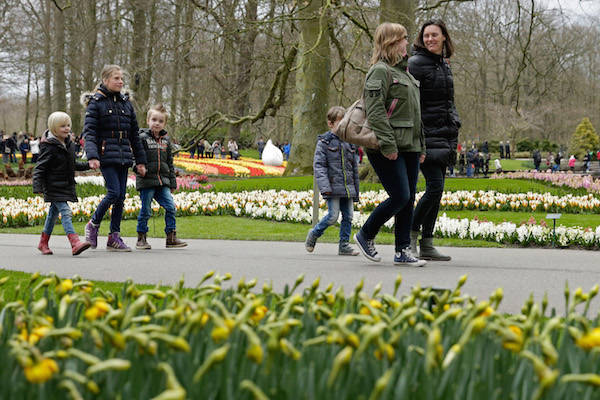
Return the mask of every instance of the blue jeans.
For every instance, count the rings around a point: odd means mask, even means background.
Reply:
[[[324,231],[330,226],[334,225],[337,221],[341,210],[342,216],[342,220],[340,226],[340,242],[349,242],[351,233],[353,214],[353,199],[345,197],[341,198],[337,197],[327,199],[328,212],[315,226],[312,230],[314,236],[318,238],[323,235]]]
[[[126,188],[128,171],[128,167],[118,166],[108,166],[100,168],[106,183],[107,193],[98,206],[92,217],[92,222],[97,225],[100,224],[109,207],[112,205],[112,210],[110,226],[110,233],[120,232],[120,227],[123,211],[124,201],[126,194]]]
[[[175,217],[176,213],[176,208],[169,187],[164,186],[160,187],[155,187],[140,190],[140,196],[142,205],[138,217],[137,232],[144,233],[148,232],[148,227],[147,223],[152,214],[152,210],[151,205],[152,199],[156,199],[160,206],[165,209],[165,233],[169,233],[176,230],[176,221]]]
[[[63,227],[66,234],[74,234],[75,232],[72,222],[72,212],[67,202],[51,202],[45,222],[43,232],[51,236],[54,226],[60,213],[61,218],[61,222]]]
[[[380,229],[390,218],[395,217],[394,233],[395,237],[395,249],[397,253],[410,245],[410,230],[412,222],[414,202],[419,169],[419,153],[409,152],[398,153],[398,157],[395,161],[387,159],[378,151],[368,151],[368,158],[381,182],[389,197],[375,208],[361,229],[364,238],[370,240],[374,239]]]
[[[412,231],[420,231],[422,226],[422,238],[432,238],[435,225],[439,209],[444,187],[445,179],[446,166],[434,163],[430,163],[424,162],[420,167],[426,182],[426,189],[425,193],[421,198],[415,208],[412,226]]]

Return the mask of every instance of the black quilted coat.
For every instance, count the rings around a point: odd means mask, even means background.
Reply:
[[[133,165],[133,156],[138,164],[146,164],[146,158],[138,133],[139,128],[133,107],[125,94],[111,92],[102,84],[97,91],[88,98],[83,134],[85,139],[85,149],[88,160],[98,159],[102,166],[116,166],[129,167]]]
[[[43,136],[40,146],[40,152],[33,173],[33,193],[43,193],[45,202],[62,202],[66,201],[77,202],[75,175],[76,170],[80,171],[89,169],[88,163],[76,160],[75,144],[67,137],[64,146],[56,137],[49,135],[47,131]]]
[[[448,64],[442,56],[434,54],[423,48],[415,47],[413,51],[413,56],[409,58],[409,71],[416,79],[420,81],[421,115],[426,143],[426,162],[433,162],[444,165],[454,164],[456,160],[456,152],[458,132],[461,124],[454,102],[454,89],[452,73]]]
[[[177,184],[173,162],[173,158],[171,144],[166,131],[162,130],[157,141],[149,129],[142,129],[140,132],[140,139],[144,148],[147,160],[146,168],[147,170],[146,174],[143,178],[136,170],[136,188],[138,190],[156,187],[166,186],[172,189],[177,189]]]

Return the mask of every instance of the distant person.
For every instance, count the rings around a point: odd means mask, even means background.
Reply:
[[[190,156],[189,158],[194,160],[197,147],[196,141],[192,140],[189,144],[190,149],[189,150]]]
[[[282,150],[285,160],[286,161],[290,160],[289,159],[291,148],[290,142],[286,141],[285,142],[282,149]]]
[[[219,141],[217,140],[215,140],[212,145],[212,150],[213,156],[215,159],[219,159],[221,155],[221,145]]]
[[[32,138],[29,143],[32,155],[32,163],[36,164],[39,155],[40,149],[40,140],[36,137],[32,137]]]
[[[203,139],[199,139],[197,143],[197,159],[204,158],[205,148],[204,141]]]
[[[466,169],[466,153],[464,149],[464,147],[459,154],[458,167],[459,165],[459,175],[465,175]]]
[[[239,149],[237,142],[233,139],[230,139],[228,142],[228,149],[229,155],[231,159],[234,159],[234,153],[238,153],[238,149]]]
[[[481,153],[487,154],[489,153],[489,149],[488,142],[486,141],[484,141],[482,145],[481,151],[483,152]]]
[[[214,155],[212,146],[211,145],[208,140],[204,139],[203,144],[204,142],[204,153],[206,158],[213,158]]]
[[[426,262],[417,258],[410,250],[410,227],[413,216],[413,208],[419,171],[419,164],[425,160],[425,140],[421,124],[420,94],[417,82],[408,71],[408,56],[407,52],[408,38],[407,30],[400,24],[385,22],[376,28],[370,69],[367,74],[363,90],[367,120],[370,126],[374,131],[379,144],[379,150],[367,149],[368,159],[389,197],[373,210],[361,228],[353,237],[365,258],[375,262],[382,261],[374,245],[375,238],[383,225],[394,216],[395,255],[393,260],[396,265],[424,266]],[[393,90],[386,90],[395,82],[403,82],[396,90],[404,96],[395,96]]]
[[[575,168],[576,157],[573,155],[571,155],[568,161],[568,166],[570,170],[571,171],[573,172]]]
[[[562,153],[560,152],[558,152],[554,158],[554,163],[552,171],[554,172],[559,171],[560,171],[561,167]]]
[[[8,136],[6,140],[5,141],[5,153],[7,153],[8,154],[9,162],[13,163],[16,162],[16,146],[17,148],[16,140],[17,140],[16,136],[16,132],[14,132],[12,136]]]
[[[19,152],[20,150],[21,157],[23,164],[27,163],[28,154],[30,150],[30,145],[28,136],[24,136],[19,145]]]
[[[505,144],[505,156],[507,159],[511,159],[511,149],[510,142],[507,140]]]
[[[505,150],[504,143],[505,142],[501,141],[499,143],[499,153],[500,159],[503,159],[504,157],[504,152]]]
[[[164,129],[167,122],[168,114],[163,104],[157,104],[150,108],[147,114],[148,129],[140,129],[140,138],[145,154],[147,162],[147,170],[144,175],[136,174],[136,188],[140,193],[141,207],[137,221],[137,232],[138,238],[135,249],[146,250],[152,249],[147,241],[148,221],[152,214],[152,200],[156,200],[165,211],[165,220],[166,248],[173,248],[184,247],[188,244],[178,239],[176,233],[176,207],[171,193],[177,189],[177,184],[173,160],[173,153],[172,146],[167,133]]]
[[[257,142],[257,148],[259,156],[257,157],[260,159],[262,159],[262,154],[264,150],[266,144],[262,136],[261,136]]]
[[[598,150],[596,154],[597,162],[598,160],[599,167],[600,169],[600,150]]]
[[[588,152],[586,152],[584,157],[583,159],[585,171],[585,173],[589,173],[590,169],[590,165],[592,157],[592,152],[590,151]]]
[[[537,149],[535,149],[533,153],[534,168],[538,171],[540,170],[541,160],[542,162],[541,154],[539,150]]]
[[[501,173],[502,171],[502,167],[501,163],[499,159],[495,159],[494,161],[495,171],[497,173]]]
[[[88,249],[91,245],[88,241],[81,242],[73,227],[72,220],[72,212],[68,202],[77,202],[75,171],[89,169],[88,163],[77,161],[74,143],[70,140],[71,122],[69,115],[63,112],[53,112],[48,119],[48,129],[44,135],[44,140],[40,146],[40,155],[33,173],[33,192],[44,194],[44,201],[50,203],[44,226],[37,249],[45,255],[53,254],[49,247],[49,241],[56,222],[60,214],[62,225],[72,248],[72,255],[75,256]]]
[[[489,169],[490,159],[491,158],[489,153],[484,153],[483,156],[483,169],[484,177],[487,177],[489,173]]]
[[[554,167],[554,156],[552,152],[553,151],[549,151],[547,156],[546,159],[546,164],[548,170],[553,171]]]
[[[352,226],[354,203],[359,200],[359,188],[358,163],[354,155],[357,151],[355,146],[342,140],[333,133],[344,115],[345,109],[339,106],[334,106],[327,112],[327,124],[330,131],[318,136],[313,165],[314,169],[314,176],[322,196],[327,201],[328,213],[308,232],[305,243],[305,247],[308,252],[313,252],[317,239],[322,236],[325,230],[336,223],[341,211],[342,217],[339,236],[338,254],[345,256],[356,256],[360,253],[349,244]]]

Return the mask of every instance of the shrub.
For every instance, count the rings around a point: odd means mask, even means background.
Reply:
[[[577,127],[575,132],[572,137],[571,141],[571,145],[569,149],[569,153],[574,155],[581,160],[585,154],[591,151],[596,151],[600,146],[600,140],[589,118],[585,117]]]

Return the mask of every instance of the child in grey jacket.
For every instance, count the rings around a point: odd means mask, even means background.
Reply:
[[[341,106],[334,106],[327,112],[327,124],[330,130],[318,137],[313,164],[314,173],[320,193],[327,202],[329,212],[308,233],[305,243],[305,247],[308,252],[313,252],[317,240],[328,227],[336,223],[341,210],[342,218],[340,226],[340,237],[338,255],[357,256],[359,253],[349,245],[353,214],[353,203],[359,200],[359,180],[358,176],[357,149],[355,145],[342,141],[333,131],[346,112]]]

